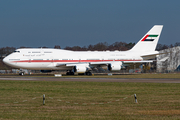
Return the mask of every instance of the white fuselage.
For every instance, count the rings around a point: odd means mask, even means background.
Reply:
[[[57,64],[66,64],[81,63],[85,63],[104,62],[123,61],[142,61],[143,59],[144,58],[140,57],[140,53],[136,52],[128,51],[73,51],[57,49],[43,49],[39,48],[41,49],[18,49],[14,52],[6,57],[3,61],[10,66],[17,68],[33,69],[38,70],[63,70],[72,69],[72,67],[67,67],[61,66],[57,67]]]
[[[154,49],[156,48],[163,26],[161,25],[155,25],[147,32],[131,50],[125,51],[73,51],[57,49],[43,49],[39,48],[39,49],[35,48],[31,49],[30,48],[18,49],[14,51],[14,52],[3,59],[3,62],[10,66],[18,68],[30,69],[39,70],[65,70],[69,71],[68,74],[74,72],[81,73],[85,73],[86,71],[89,75],[89,71],[94,68],[102,67],[107,66],[109,71],[119,71],[127,62],[127,64],[134,63],[132,64],[138,63],[151,62],[149,61],[145,61],[155,57],[160,53]]]

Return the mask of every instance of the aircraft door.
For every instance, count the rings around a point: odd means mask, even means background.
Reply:
[[[104,61],[104,56],[101,56],[101,61]]]
[[[81,61],[81,57],[79,55],[78,59],[80,63]]]
[[[28,58],[28,63],[31,63],[31,53]]]
[[[53,56],[50,57],[51,66],[54,67],[55,65]]]
[[[51,63],[54,63],[54,60],[52,56],[50,58]]]

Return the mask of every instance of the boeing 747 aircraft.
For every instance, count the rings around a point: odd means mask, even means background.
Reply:
[[[138,63],[153,62],[149,59],[155,58],[159,53],[158,51],[155,51],[163,26],[164,25],[155,25],[145,34],[133,48],[127,51],[74,51],[58,49],[30,48],[17,49],[12,53],[3,59],[3,62],[8,65],[12,67],[24,69],[41,70],[67,70],[67,75],[72,75],[75,73],[84,73],[88,75],[91,75],[91,69],[107,66],[108,70],[113,71],[117,71],[121,70],[122,67],[132,63]],[[21,72],[20,74],[22,75],[25,73]]]

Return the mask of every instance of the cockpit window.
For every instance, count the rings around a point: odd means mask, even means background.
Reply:
[[[20,53],[20,51],[14,51],[14,53]]]

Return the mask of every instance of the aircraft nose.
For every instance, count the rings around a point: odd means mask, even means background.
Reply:
[[[6,56],[3,60],[4,63],[7,64],[8,64],[8,60],[9,61],[7,57]]]

